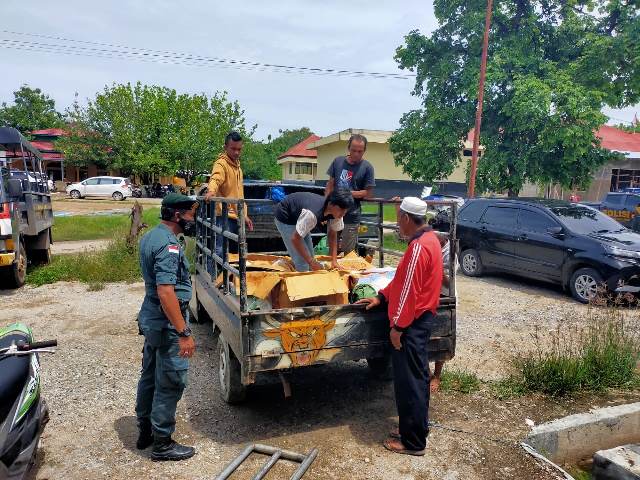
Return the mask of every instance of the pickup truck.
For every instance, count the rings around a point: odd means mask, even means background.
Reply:
[[[50,262],[51,229],[53,222],[53,213],[49,185],[42,169],[42,158],[39,151],[28,142],[16,129],[8,127],[0,127],[0,288],[18,288],[25,284],[27,263],[46,263]]]
[[[385,309],[364,310],[363,306],[350,304],[319,304],[319,298],[294,308],[275,308],[270,305],[257,307],[251,304],[247,286],[248,240],[243,221],[244,204],[248,204],[250,211],[257,206],[273,206],[270,200],[244,200],[216,198],[208,203],[201,202],[196,219],[196,271],[191,309],[197,322],[212,321],[214,335],[217,339],[218,364],[221,398],[228,403],[239,403],[245,399],[248,386],[256,381],[256,376],[271,373],[279,373],[286,393],[288,386],[284,372],[334,362],[357,361],[365,358],[374,376],[388,377],[390,369],[390,355],[388,341],[389,324]],[[432,337],[429,344],[429,357],[432,361],[452,359],[455,352],[456,330],[455,255],[451,255],[447,268],[450,273],[450,286],[443,295],[432,330]],[[375,229],[381,242],[369,247],[377,251],[379,266],[385,266],[385,255],[401,256],[401,253],[384,248],[384,231],[398,227],[384,222],[382,215],[378,215],[375,222],[366,222],[367,226]],[[223,225],[230,204],[234,205],[239,213],[239,233],[235,234],[216,226],[214,216],[216,203],[222,204]],[[456,251],[456,205],[452,203],[451,224],[449,232],[450,251]],[[222,258],[216,255],[214,246],[217,234],[223,237]],[[230,243],[237,243],[239,254],[232,258],[229,253]],[[377,201],[381,214],[384,201]],[[251,253],[270,253],[263,250]]]
[[[599,203],[580,202],[586,205],[599,210],[618,221],[625,226],[637,232],[640,232],[640,197],[640,193],[636,192],[611,192]]]

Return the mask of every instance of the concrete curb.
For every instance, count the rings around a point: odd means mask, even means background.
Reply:
[[[567,463],[589,457],[599,450],[603,450],[640,441],[640,402],[635,403],[597,409],[588,413],[572,415],[534,427],[525,440],[526,443],[556,463]]]

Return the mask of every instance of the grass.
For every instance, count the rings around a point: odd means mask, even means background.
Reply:
[[[32,285],[37,286],[63,281],[77,281],[88,284],[88,291],[100,291],[104,289],[106,283],[113,282],[131,282],[140,281],[142,277],[139,264],[138,248],[128,249],[124,239],[125,234],[123,229],[115,229],[113,235],[113,239],[105,250],[54,256],[50,264],[30,269],[27,274],[27,283]],[[187,238],[186,255],[189,260],[191,273],[195,273],[195,241]]]
[[[127,229],[130,224],[130,219],[129,215],[117,214],[119,215],[88,215],[64,217],[57,217],[54,224],[52,234],[54,241],[77,241],[113,238],[116,232]],[[143,210],[143,220],[149,227],[153,227],[159,223],[159,208],[155,207]]]
[[[638,362],[640,358],[640,338],[637,331],[632,331],[626,321],[622,309],[593,309],[588,312],[584,326],[561,326],[551,333],[551,346],[543,346],[539,331],[534,336],[534,349],[517,357],[514,362],[516,373],[510,378],[495,385],[494,391],[498,397],[507,397],[532,392],[538,392],[554,396],[563,396],[578,392],[600,392],[610,388],[631,389],[640,387],[640,375],[638,371]]]
[[[136,248],[129,250],[122,238],[111,242],[105,250],[101,251],[54,256],[50,264],[30,269],[27,274],[27,283],[32,285],[37,286],[63,281],[78,281],[89,284],[89,289],[95,291],[101,290],[107,282],[131,282],[139,280],[141,276]]]
[[[453,391],[468,394],[480,390],[481,383],[475,374],[455,369],[449,370],[447,369],[442,372],[440,386],[441,390],[446,392]]]
[[[407,247],[407,242],[399,239],[396,233],[390,233],[384,235],[384,247],[390,249],[402,252],[406,251]]]
[[[397,219],[395,205],[393,204],[385,204],[383,207],[383,220],[389,222],[393,222],[395,223]],[[362,206],[362,212],[370,214],[373,213],[377,214],[378,210],[378,206],[373,204],[369,204],[363,203]]]

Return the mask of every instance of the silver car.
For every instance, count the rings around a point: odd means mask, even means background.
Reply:
[[[123,200],[128,197],[132,196],[132,190],[130,180],[127,178],[121,177],[101,176],[89,178],[81,182],[71,184],[66,187],[66,192],[71,198],[78,199],[88,197],[110,197],[116,200]]]

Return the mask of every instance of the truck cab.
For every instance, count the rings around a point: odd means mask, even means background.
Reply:
[[[640,211],[640,193],[636,192],[609,192],[599,206],[599,210],[618,221],[622,224],[636,231],[640,231],[640,218],[636,219]]]

